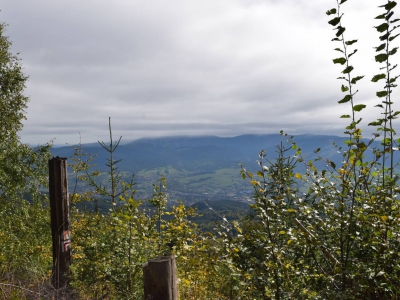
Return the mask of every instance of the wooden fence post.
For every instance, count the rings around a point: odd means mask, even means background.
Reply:
[[[177,271],[175,259],[174,255],[167,255],[163,256],[160,256],[150,260],[147,263],[143,264],[144,284],[144,300],[178,300],[179,298],[177,286]]]
[[[69,223],[69,207],[67,173],[67,158],[53,157],[49,162],[49,190],[51,214],[52,240],[53,244],[53,259],[52,282],[53,286],[57,289],[65,287],[68,282],[69,267],[72,261]]]

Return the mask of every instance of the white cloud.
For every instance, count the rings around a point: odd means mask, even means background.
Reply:
[[[46,0],[26,1],[5,0],[2,4],[0,15],[9,26],[7,32],[14,44],[13,50],[20,53],[25,71],[30,77],[26,92],[31,99],[28,111],[28,120],[22,133],[23,140],[34,144],[56,138],[58,143],[78,141],[78,130],[84,135],[84,142],[92,142],[107,136],[108,115],[113,118],[114,128],[127,139],[149,136],[183,134],[202,134],[233,135],[247,133],[277,133],[281,128],[291,133],[324,133],[341,134],[348,121],[337,118],[348,111],[348,107],[336,103],[341,98],[340,83],[334,79],[340,75],[341,66],[333,65],[331,60],[341,54],[331,49],[338,46],[329,41],[335,36],[324,12],[335,6],[335,1],[254,0],[172,1],[115,0],[55,1]],[[379,67],[373,60],[374,48],[379,42],[374,30],[375,4],[360,0],[343,4],[344,20],[349,39],[359,38],[359,51],[354,57],[354,74],[367,75],[357,86],[360,90],[355,100],[372,106],[379,102],[373,95],[380,85],[371,85],[370,79]],[[362,116],[371,121],[377,114],[376,109],[370,108]]]

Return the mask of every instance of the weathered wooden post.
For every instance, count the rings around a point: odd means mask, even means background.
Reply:
[[[68,187],[67,176],[67,158],[53,157],[49,162],[49,190],[51,214],[52,240],[53,244],[53,259],[52,282],[53,286],[57,289],[65,287],[68,282],[69,267],[72,261],[70,235]]]
[[[174,255],[167,255],[163,256],[160,256],[150,260],[147,263],[143,264],[144,282],[144,300],[178,300],[179,298],[177,284],[177,271],[175,259]]]

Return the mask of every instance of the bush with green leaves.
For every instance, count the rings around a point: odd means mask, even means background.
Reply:
[[[24,290],[19,287],[29,285],[29,289],[38,291],[48,284],[52,262],[51,251],[51,234],[47,199],[41,193],[41,187],[48,185],[48,171],[47,166],[50,155],[51,143],[33,148],[21,142],[18,133],[23,127],[22,123],[25,118],[25,111],[29,99],[24,94],[25,85],[28,77],[24,75],[20,59],[11,52],[11,42],[5,34],[6,25],[0,22],[0,297],[14,297],[18,298],[33,292]]]
[[[40,185],[47,185],[47,163],[50,156],[51,143],[35,148],[21,142],[18,133],[23,127],[22,121],[26,119],[25,112],[29,98],[23,94],[28,77],[24,75],[19,58],[11,52],[11,42],[5,34],[6,25],[0,22],[0,204],[6,201],[14,201],[21,198],[28,192],[31,198],[38,198],[40,194],[38,188]]]
[[[153,186],[154,192],[152,198],[147,201],[135,198],[135,184],[122,182],[114,157],[119,142],[113,145],[111,126],[110,124],[110,146],[106,147],[102,142],[103,147],[111,155],[106,164],[110,169],[108,176],[108,185],[99,185],[89,169],[88,161],[84,161],[78,146],[75,151],[76,156],[71,165],[77,179],[84,179],[94,191],[80,196],[74,192],[72,199],[75,204],[80,201],[90,201],[97,196],[110,198],[111,208],[107,214],[79,209],[77,204],[73,206],[71,215],[72,221],[72,235],[73,259],[71,284],[82,298],[94,298],[143,299],[143,279],[142,264],[160,255],[171,253],[175,255],[178,267],[180,295],[185,299],[207,299],[217,294],[226,294],[225,276],[219,276],[220,260],[221,251],[211,236],[201,233],[196,224],[189,219],[195,215],[194,209],[186,206],[180,202],[171,206],[167,204],[168,200],[166,178],[161,178]]]
[[[335,49],[341,55],[332,62],[343,66],[339,79],[343,81],[340,87],[345,96],[337,102],[341,104],[348,104],[350,113],[340,116],[351,121],[344,131],[348,138],[344,146],[335,146],[342,157],[340,166],[318,155],[319,149],[315,150],[316,158],[308,161],[296,143],[289,139],[288,149],[294,150],[292,154],[282,155],[287,150],[281,146],[277,160],[269,162],[266,168],[262,162],[265,153],[260,154],[260,169],[257,180],[250,172],[243,170],[243,176],[250,178],[254,191],[256,219],[243,225],[243,235],[237,239],[239,243],[235,261],[256,292],[249,294],[266,299],[398,299],[400,295],[400,268],[398,256],[400,249],[400,209],[398,195],[399,191],[396,154],[398,150],[393,121],[400,113],[393,110],[393,92],[398,75],[391,75],[397,66],[392,62],[398,48],[391,45],[399,34],[395,34],[398,20],[394,18],[395,1],[388,1],[379,6],[380,11],[376,19],[381,22],[374,28],[381,34],[376,50],[375,60],[382,65],[381,73],[372,77],[371,82],[384,82],[376,94],[378,98],[379,118],[367,125],[377,127],[371,140],[363,139],[359,114],[367,105],[357,102],[355,84],[365,76],[353,76],[355,68],[351,64],[353,55],[357,53],[356,39],[345,39],[344,14],[340,11],[347,0],[338,0],[336,7],[327,11],[328,16],[334,15],[329,21],[336,31],[332,41],[340,45]],[[305,165],[306,174],[294,173],[294,163]],[[303,181],[309,189],[301,194],[295,187]],[[366,151],[371,151],[374,157],[370,162],[366,160]],[[376,141],[381,139],[380,146]]]

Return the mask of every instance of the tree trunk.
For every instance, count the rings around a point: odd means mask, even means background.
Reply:
[[[177,286],[177,271],[175,259],[174,255],[167,255],[165,256],[160,256],[150,260],[143,265],[144,279],[144,300],[178,300],[179,298]]]

